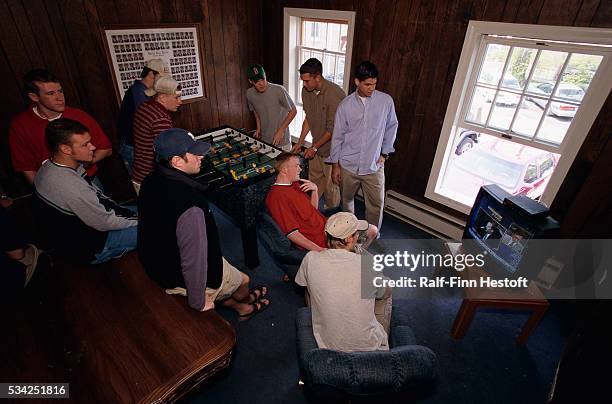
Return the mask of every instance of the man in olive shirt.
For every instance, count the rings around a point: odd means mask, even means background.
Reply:
[[[304,157],[309,160],[309,180],[315,183],[320,193],[324,198],[326,208],[332,208],[340,205],[340,193],[339,186],[333,183],[331,174],[332,166],[324,162],[330,154],[331,139],[334,126],[334,120],[337,107],[346,95],[340,87],[322,77],[322,64],[317,58],[310,58],[299,69],[300,77],[303,82],[302,97],[303,108],[306,115],[303,124],[299,140],[293,151],[298,152],[303,145],[306,134],[310,131],[313,139],[311,147],[305,150]]]

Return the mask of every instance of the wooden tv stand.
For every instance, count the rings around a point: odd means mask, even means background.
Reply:
[[[484,307],[519,310],[528,310],[533,311],[517,339],[517,344],[524,344],[538,324],[549,307],[549,303],[536,284],[530,281],[527,289],[489,289],[464,287],[464,299],[453,324],[451,334],[454,339],[461,339],[465,334],[477,310]],[[464,270],[457,273],[464,279],[478,279],[488,276],[484,270],[474,267],[468,267]],[[463,253],[462,243],[449,243],[444,244],[450,254],[455,255]]]

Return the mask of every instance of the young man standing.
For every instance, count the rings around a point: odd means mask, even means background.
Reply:
[[[393,99],[387,94],[375,89],[378,79],[378,71],[375,65],[367,60],[357,66],[355,73],[355,83],[357,90],[345,98],[340,104],[336,113],[334,131],[331,143],[331,153],[326,162],[334,164],[332,174],[334,182],[342,186],[342,210],[354,212],[354,197],[360,185],[364,194],[367,222],[375,223],[380,230],[382,222],[384,203],[385,183],[384,164],[389,154],[394,152],[394,146],[398,125]]]
[[[256,64],[248,66],[247,75],[250,83],[253,87],[249,88],[246,95],[249,110],[253,112],[256,122],[256,127],[255,137],[263,140],[287,151],[291,150],[291,144],[290,135],[288,127],[297,114],[297,110],[287,91],[282,86],[267,82],[266,75],[262,65]]]
[[[320,192],[319,196],[324,198],[326,208],[334,208],[340,204],[340,194],[338,186],[333,183],[331,176],[331,165],[325,164],[326,159],[330,153],[330,142],[334,128],[334,119],[337,107],[345,96],[344,91],[334,83],[327,81],[322,75],[322,64],[317,58],[310,58],[300,68],[300,77],[303,83],[302,93],[301,94],[305,116],[299,140],[292,152],[299,152],[304,143],[306,135],[310,131],[312,135],[312,145],[304,153],[304,158],[309,159],[309,179],[316,184]]]
[[[216,302],[236,310],[242,319],[246,319],[268,307],[270,301],[264,298],[268,287],[262,286],[249,290],[249,277],[227,262],[221,252],[218,232],[213,214],[203,193],[206,188],[189,176],[199,172],[202,158],[211,144],[195,141],[190,133],[182,129],[172,128],[161,133],[155,140],[155,151],[158,162],[154,171],[145,178],[138,198],[140,220],[138,240],[139,257],[148,275],[170,294],[186,294],[190,307],[201,311],[213,309]]]
[[[162,59],[152,59],[147,62],[140,75],[140,80],[136,80],[132,86],[127,90],[121,103],[117,128],[117,132],[120,143],[120,154],[125,163],[131,176],[134,155],[133,130],[134,116],[135,112],[141,104],[150,99],[145,92],[148,89],[152,88],[156,78],[161,74],[163,75],[169,73]]]
[[[135,215],[131,210],[120,206],[103,194],[101,190],[85,180],[83,164],[91,163],[94,157],[96,148],[91,142],[90,130],[80,123],[66,118],[60,118],[49,123],[45,135],[51,155],[50,159],[44,162],[34,179],[34,190],[42,224],[47,232],[49,240],[57,250],[68,258],[76,261],[96,264],[121,256],[126,252],[136,248],[137,222]]]
[[[159,75],[152,88],[145,91],[145,93],[153,98],[143,103],[137,110],[134,119],[134,161],[132,175],[132,182],[137,193],[139,192],[140,184],[144,179],[153,169],[155,157],[153,146],[155,138],[164,130],[172,128],[173,124],[170,112],[176,112],[182,104],[181,97],[181,88],[177,81],[171,77]]]
[[[66,106],[64,92],[59,79],[45,69],[36,69],[27,73],[24,77],[24,92],[32,103],[27,110],[19,114],[12,120],[9,130],[9,139],[12,163],[15,171],[22,172],[29,183],[33,183],[35,174],[40,168],[42,163],[50,157],[50,152],[45,141],[45,129],[49,123],[60,118],[68,118],[79,122],[89,129],[91,137],[91,142],[95,147],[93,158],[87,162],[86,171],[89,180],[93,180],[97,171],[97,162],[111,155],[112,151],[111,144],[108,138],[96,121],[84,111]]]
[[[312,312],[313,333],[319,348],[349,352],[357,351],[389,350],[388,337],[391,313],[391,290],[385,287],[376,288],[372,296],[368,298],[362,298],[362,262],[363,256],[354,252],[360,231],[365,231],[368,227],[368,223],[347,212],[340,212],[330,217],[325,226],[325,232],[329,248],[319,252],[311,251],[304,258],[295,279],[296,283],[307,288]]]

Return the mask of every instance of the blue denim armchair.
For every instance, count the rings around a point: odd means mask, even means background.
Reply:
[[[437,375],[437,356],[429,348],[415,344],[415,337],[410,327],[401,324],[400,319],[407,318],[400,306],[393,306],[389,351],[352,352],[350,353],[318,348],[312,329],[312,320],[310,308],[298,308],[296,321],[298,361],[301,376],[307,397],[317,402],[328,401],[339,401],[374,395],[390,398],[419,398],[428,393],[434,388]]]
[[[302,260],[308,251],[298,249],[297,247],[293,246],[291,242],[280,229],[274,220],[264,208],[259,214],[258,231],[259,237],[263,245],[271,255],[278,266],[293,280],[296,275]]]

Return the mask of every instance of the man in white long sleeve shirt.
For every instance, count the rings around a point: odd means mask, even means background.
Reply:
[[[136,248],[137,232],[137,220],[134,212],[117,204],[109,198],[98,188],[86,180],[83,164],[91,163],[95,151],[88,128],[77,121],[61,118],[49,123],[46,129],[45,138],[52,157],[44,162],[34,179],[34,189],[42,219],[49,240],[59,252],[74,260],[96,264],[121,256],[126,252]]]

